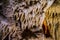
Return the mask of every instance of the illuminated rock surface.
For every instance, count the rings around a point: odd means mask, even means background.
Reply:
[[[59,19],[60,12],[60,8],[59,10],[60,6],[59,7],[60,4],[58,0],[55,2],[54,1],[54,0],[50,2],[51,1],[41,0],[8,0],[10,1],[7,0],[5,1],[1,1],[0,6],[1,7],[0,10],[1,10],[0,15],[0,40],[55,40],[53,39],[59,40],[59,32],[60,34],[59,26],[58,27],[56,30],[55,25],[57,28],[57,24],[58,26],[60,23],[60,17]],[[46,38],[45,36],[47,35],[44,35],[43,31],[45,30],[42,29],[42,25],[44,20],[46,20],[46,21],[48,28],[49,32],[48,35],[50,33],[52,35]],[[49,8],[48,10],[46,9]]]

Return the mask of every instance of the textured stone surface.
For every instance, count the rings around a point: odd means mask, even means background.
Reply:
[[[46,19],[48,27],[50,30],[50,34],[52,35],[53,39],[58,40],[60,40],[59,37],[60,39],[60,33],[59,35],[60,31],[59,32],[60,28],[60,2],[58,0],[47,10],[46,15]],[[57,4],[57,2],[58,2],[58,3]]]
[[[3,3],[1,0],[0,7],[1,7],[0,10],[1,10],[0,15],[0,30],[1,28],[0,33],[0,39],[3,40],[59,40],[60,36],[59,38],[60,33],[59,35],[60,31],[59,29],[60,21],[60,17],[59,19],[60,15],[60,8],[59,4],[60,6],[60,1],[58,1],[58,0],[53,3],[54,0],[50,2],[51,1],[41,0],[8,0],[10,1],[6,0],[6,1],[3,0]],[[42,29],[42,25],[45,20],[46,20],[47,25],[45,30]],[[43,35],[47,33],[47,28],[49,31],[48,35],[50,32],[51,36],[52,37],[46,37],[48,38],[44,37],[47,35]],[[43,31],[46,31],[46,33],[43,33]],[[53,4],[51,7],[52,2]]]

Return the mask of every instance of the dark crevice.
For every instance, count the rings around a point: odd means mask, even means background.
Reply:
[[[22,25],[21,27],[22,23],[20,19],[18,21],[20,25],[20,29],[22,27]]]
[[[22,35],[22,39],[27,39],[32,37],[37,38],[37,36],[31,31],[27,28],[26,28],[21,35]]]
[[[9,40],[9,33],[5,38],[4,40]]]
[[[47,27],[47,32],[45,34],[46,29],[45,31],[45,25],[44,24],[42,25],[43,31],[43,32],[46,38],[47,38],[51,37],[52,39],[52,37],[48,28]]]
[[[1,13],[0,12],[0,16],[4,18],[4,19],[7,18],[6,16]]]

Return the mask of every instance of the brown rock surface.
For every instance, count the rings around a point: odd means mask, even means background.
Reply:
[[[54,2],[52,6],[50,7],[51,8],[47,7],[47,3],[49,3],[45,0],[8,0],[10,1],[7,0],[5,1],[1,1],[0,6],[1,7],[0,10],[1,10],[0,13],[0,40],[60,40],[60,36],[59,38],[60,34],[60,29],[59,31],[60,27],[60,1],[58,1],[58,0]],[[46,28],[45,27],[46,30],[44,31],[47,31],[47,29],[49,30],[49,33],[47,32],[46,33],[47,34],[49,34],[50,32],[51,35],[52,36],[50,36],[46,38],[46,37],[45,33],[43,33],[44,30],[42,29],[42,25],[45,18],[47,25],[45,26]],[[46,9],[49,8],[46,12],[45,8]]]

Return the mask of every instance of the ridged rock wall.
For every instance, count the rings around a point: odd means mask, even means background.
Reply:
[[[60,3],[56,3],[56,2],[47,10],[46,15],[46,20],[48,27],[50,31],[50,33],[55,40],[60,40],[59,37],[60,39],[60,33],[59,35],[60,31],[59,32],[60,28]]]
[[[59,40],[59,34],[60,36],[59,32],[60,33],[59,27],[60,23],[60,17],[59,19],[60,15],[60,10],[59,12],[60,8],[59,10],[60,6],[60,2],[59,4],[60,1],[58,0],[56,0],[54,3],[54,0],[52,1],[53,0],[46,1],[48,0],[5,0],[7,1],[1,0],[0,7],[1,7],[0,10],[0,40],[25,40],[23,39],[28,40]],[[49,35],[50,36],[46,38],[46,35],[45,34],[51,34]],[[44,29],[43,28],[41,28],[45,26],[46,28],[45,27],[46,30],[42,30]],[[46,26],[45,25],[43,22],[45,21],[47,26]],[[48,31],[47,30],[47,29],[50,30]],[[43,31],[46,31],[46,32],[46,33],[45,32]],[[42,25],[44,24],[44,26]],[[47,32],[48,32],[49,32],[50,33],[48,33]]]

